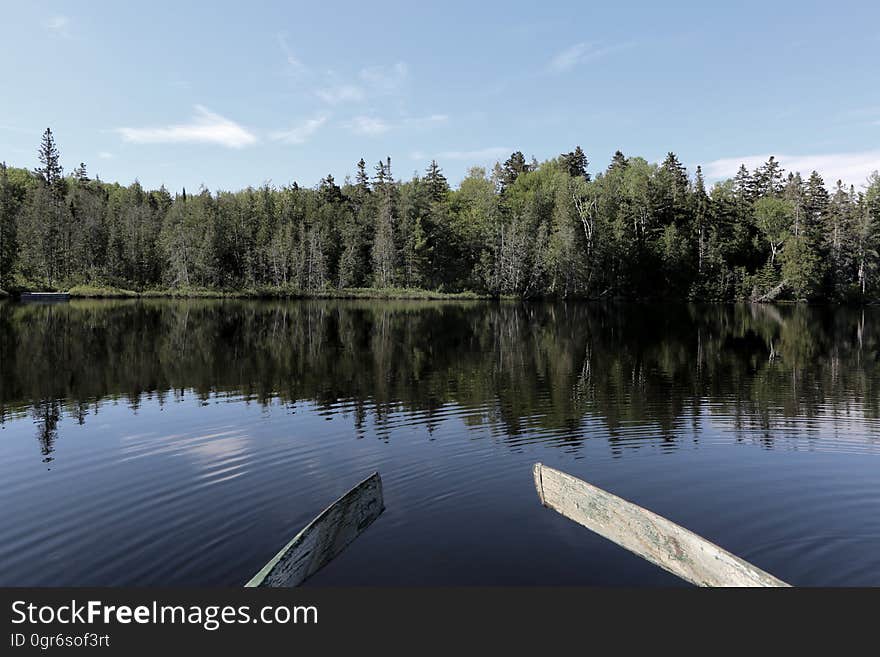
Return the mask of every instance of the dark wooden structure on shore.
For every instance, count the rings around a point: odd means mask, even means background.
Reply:
[[[69,301],[70,297],[70,294],[65,292],[22,292],[19,299],[24,302],[56,302]]]

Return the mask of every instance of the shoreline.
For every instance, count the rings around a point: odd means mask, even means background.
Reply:
[[[349,288],[316,292],[308,292],[286,287],[249,288],[240,290],[225,290],[198,288],[166,289],[153,289],[140,292],[110,287],[84,286],[76,286],[66,291],[72,299],[101,299],[170,298],[190,299],[199,298],[224,299],[355,299],[398,300],[487,300],[508,299],[513,297],[500,297],[469,292],[446,293],[415,288]]]
[[[735,300],[702,300],[647,298],[638,299],[618,298],[570,297],[566,298],[544,297],[525,298],[514,295],[493,295],[469,291],[461,292],[443,292],[414,288],[356,288],[330,289],[318,292],[308,292],[289,287],[267,287],[230,290],[203,288],[174,288],[150,289],[139,292],[122,288],[83,285],[64,290],[0,290],[0,299],[17,299],[22,294],[28,292],[52,292],[68,294],[71,300],[94,299],[226,299],[353,300],[487,301],[568,301],[625,304],[686,304],[729,305],[745,304],[754,305],[857,306],[861,307],[877,305],[873,300],[859,303],[795,300],[786,299],[769,301]]]

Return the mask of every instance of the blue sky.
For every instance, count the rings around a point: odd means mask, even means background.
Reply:
[[[18,2],[0,2],[0,40],[6,53],[0,72],[0,158],[12,165],[34,167],[39,136],[47,125],[55,132],[67,171],[83,160],[92,174],[127,184],[136,178],[148,187],[234,189],[263,183],[312,185],[330,171],[340,182],[362,156],[370,163],[391,155],[395,176],[407,178],[435,157],[455,184],[473,164],[488,166],[516,149],[542,160],[581,144],[595,171],[605,167],[615,149],[656,161],[673,149],[692,171],[700,163],[712,179],[734,172],[741,160],[752,166],[774,153],[787,169],[814,169],[860,186],[869,172],[880,167],[880,2],[746,2],[466,3],[226,2],[196,3]]]

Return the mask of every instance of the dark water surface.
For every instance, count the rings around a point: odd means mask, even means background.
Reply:
[[[345,553],[311,580],[309,585],[669,585],[679,581],[538,504],[530,466],[540,460],[665,515],[791,583],[801,585],[880,585],[880,310],[831,308],[331,301],[326,302],[158,301],[82,301],[51,305],[0,304],[0,585],[157,585],[236,586],[243,583],[324,506],[376,469],[384,478],[387,510]]]

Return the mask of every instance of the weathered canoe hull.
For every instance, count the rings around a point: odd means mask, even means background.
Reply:
[[[567,474],[538,463],[534,467],[535,484],[541,503],[613,542],[687,581],[700,586],[733,587],[783,587],[789,585],[775,577],[688,530],[650,511]]]
[[[297,587],[341,552],[374,521],[384,510],[382,481],[378,473],[374,473],[346,493],[323,511],[294,537],[291,541],[250,580],[246,583],[245,587]]]

